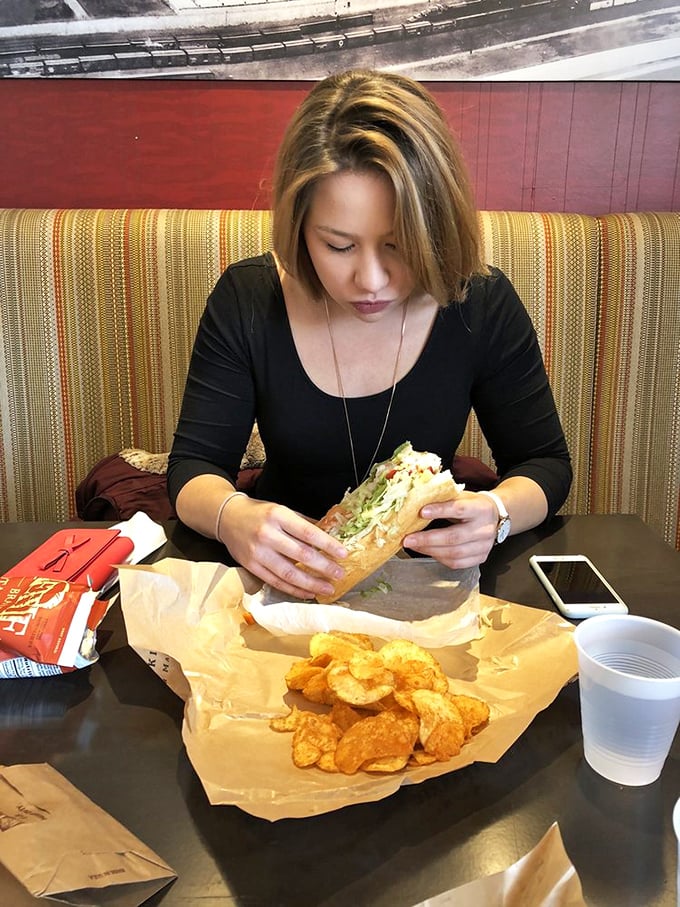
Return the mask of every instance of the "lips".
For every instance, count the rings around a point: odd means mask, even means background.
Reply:
[[[353,307],[358,312],[362,314],[374,314],[382,312],[391,305],[391,300],[378,300],[372,301],[366,300],[362,300],[351,303]]]

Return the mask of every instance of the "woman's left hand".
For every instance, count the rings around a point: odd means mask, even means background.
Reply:
[[[498,512],[492,500],[485,496],[470,492],[462,492],[455,500],[427,505],[421,511],[422,517],[433,520],[448,519],[452,525],[411,533],[403,539],[403,546],[425,556],[431,557],[453,569],[465,568],[481,564],[486,560],[495,541],[498,522]]]

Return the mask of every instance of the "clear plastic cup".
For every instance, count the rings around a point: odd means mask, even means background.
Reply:
[[[628,614],[599,616],[585,620],[576,627],[574,637],[578,653],[581,714],[585,759],[592,768],[605,778],[623,785],[638,786],[649,784],[658,779],[669,752],[680,721],[680,630],[651,619]]]
[[[673,815],[673,826],[677,841],[677,877],[676,888],[677,904],[680,905],[680,799],[678,799],[674,808]]]

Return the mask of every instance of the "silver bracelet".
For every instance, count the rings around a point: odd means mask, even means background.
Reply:
[[[229,502],[236,496],[248,496],[245,492],[239,491],[233,491],[226,495],[226,496],[222,501],[218,509],[215,527],[215,538],[219,541],[221,541],[219,530],[221,519],[224,509]]]

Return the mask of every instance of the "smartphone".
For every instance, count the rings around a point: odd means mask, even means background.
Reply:
[[[583,555],[535,555],[528,558],[531,566],[560,612],[569,619],[582,619],[601,614],[618,614],[627,613],[628,609],[625,603],[588,558]]]

